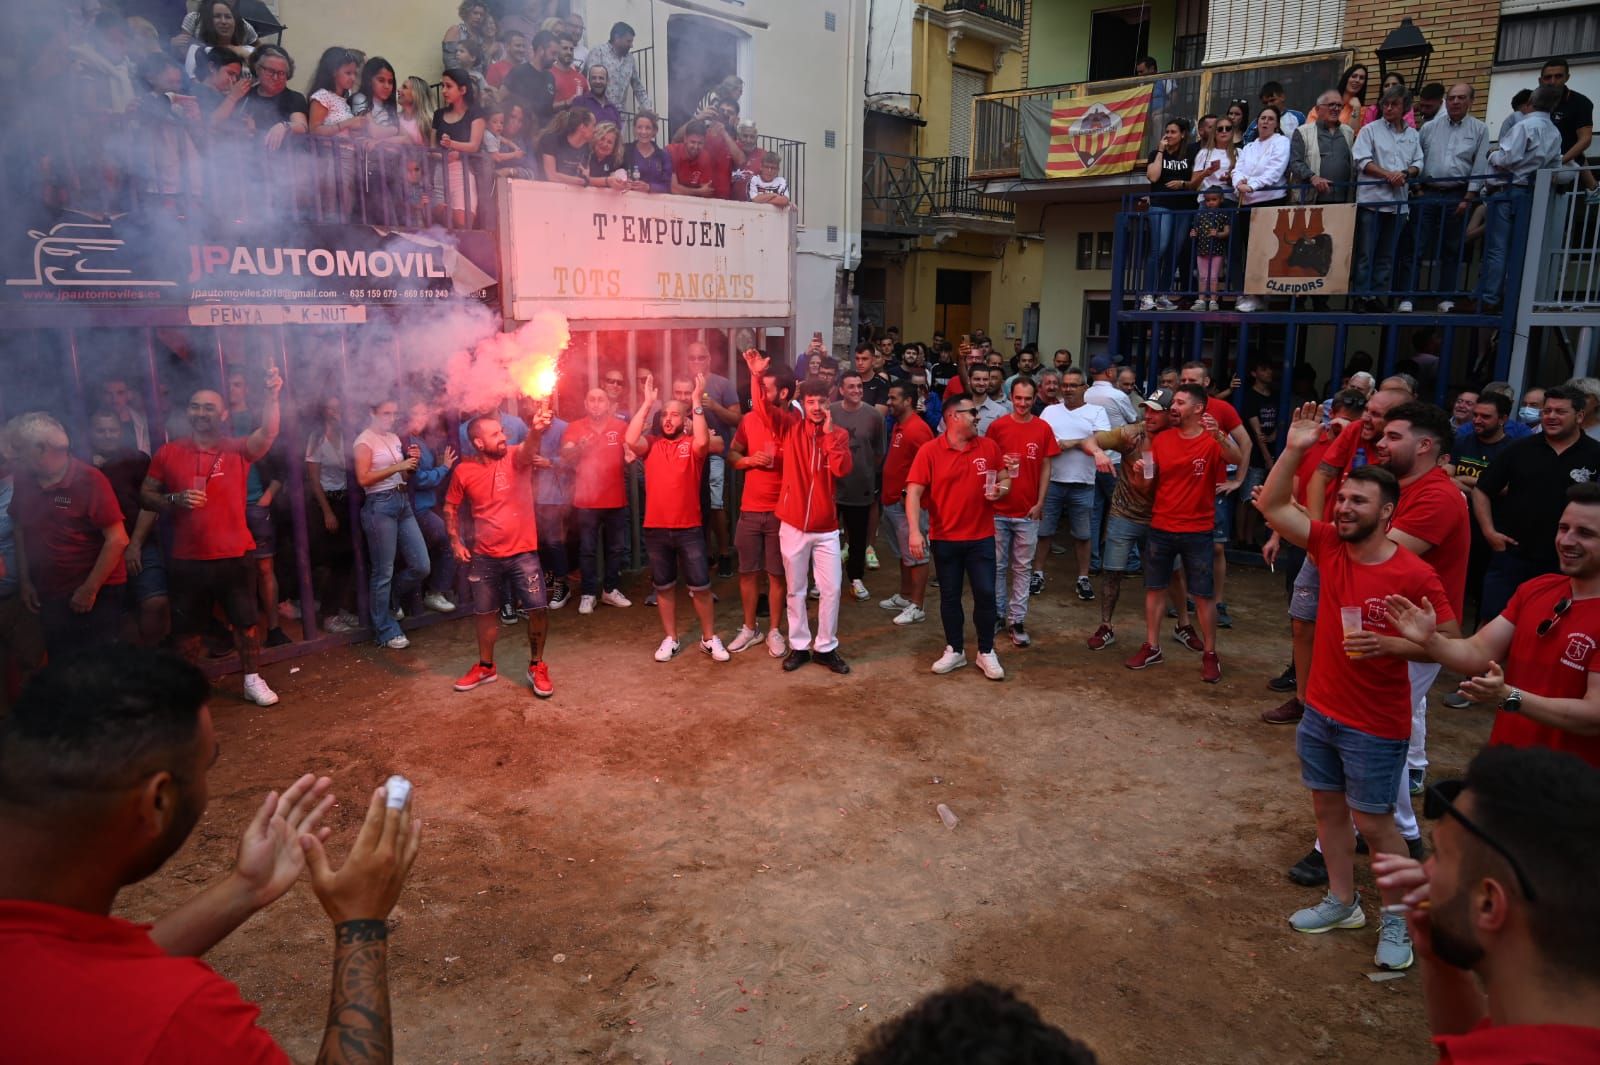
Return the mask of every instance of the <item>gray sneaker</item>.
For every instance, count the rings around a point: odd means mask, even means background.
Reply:
[[[1299,910],[1291,916],[1290,923],[1295,930],[1307,933],[1318,934],[1337,929],[1355,929],[1365,927],[1366,915],[1361,907],[1359,892],[1355,896],[1353,902],[1347,906],[1330,893],[1326,895],[1316,906]]]
[[[1404,916],[1393,914],[1382,914],[1380,921],[1379,941],[1374,956],[1375,963],[1380,969],[1403,970],[1412,966],[1414,957],[1409,930]]]

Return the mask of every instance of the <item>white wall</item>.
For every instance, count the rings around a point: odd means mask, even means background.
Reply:
[[[1538,88],[1539,66],[1506,71],[1496,71],[1491,75],[1486,119],[1492,137],[1498,134],[1500,124],[1511,111],[1511,99],[1522,88]],[[1569,87],[1593,100],[1600,100],[1600,63],[1573,63],[1570,69]]]
[[[919,0],[870,0],[866,93],[908,93],[912,91],[912,49],[914,14]]]

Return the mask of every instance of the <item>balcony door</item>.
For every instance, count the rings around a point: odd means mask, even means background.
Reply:
[[[1091,15],[1089,81],[1096,81],[1132,77],[1136,61],[1149,52],[1150,11],[1147,5],[1094,11]]]
[[[952,79],[949,144],[946,154],[966,157],[972,149],[972,119],[975,97],[988,91],[989,76],[981,71],[953,65],[951,72]]]
[[[674,15],[669,16],[667,30],[668,116],[671,131],[662,131],[663,142],[694,116],[697,105],[726,76],[737,75],[745,82],[740,104],[741,119],[753,115],[756,87],[751,76],[752,38],[745,31],[720,20],[700,15]]]
[[[964,334],[971,334],[973,327],[973,274],[969,271],[939,269],[936,274],[935,329],[941,332],[954,343]]]

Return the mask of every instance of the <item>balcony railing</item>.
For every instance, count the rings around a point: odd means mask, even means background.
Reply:
[[[955,12],[960,11],[981,15],[1020,29],[1024,23],[1024,0],[946,0],[944,7],[945,12]]]
[[[1014,205],[1001,198],[984,194],[967,183],[968,161],[962,156],[920,157],[870,151],[864,154],[862,215],[864,228],[909,234],[928,232],[964,219],[1009,224],[1014,218]]]
[[[762,150],[776,154],[781,160],[780,174],[788,180],[790,199],[799,215],[798,220],[804,225],[805,219],[804,181],[806,162],[806,142],[759,134],[756,145]],[[633,112],[622,111],[622,134],[625,142],[633,141],[633,121],[636,116]],[[658,143],[666,139],[667,132],[664,126],[658,132]]]

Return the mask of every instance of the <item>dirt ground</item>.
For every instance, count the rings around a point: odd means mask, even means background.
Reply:
[[[501,630],[501,683],[461,695],[448,685],[473,659],[471,625],[451,622],[418,632],[408,653],[353,647],[267,669],[284,702],[268,711],[238,702],[235,676],[213,706],[224,752],[211,777],[211,806],[192,839],[158,876],[123,893],[119,913],[147,920],[227,869],[238,834],[263,793],[309,770],[332,775],[344,801],[333,815],[336,855],[349,844],[369,790],[394,770],[414,780],[425,845],[394,917],[390,967],[398,1059],[407,1062],[847,1063],[865,1032],[931,990],[977,977],[1011,986],[1111,1063],[1431,1062],[1416,976],[1370,983],[1376,928],[1311,937],[1290,932],[1285,917],[1316,897],[1282,875],[1313,838],[1308,799],[1298,783],[1291,728],[1262,726],[1255,715],[1280,699],[1263,686],[1288,656],[1281,576],[1238,571],[1228,594],[1238,627],[1222,634],[1223,683],[1201,685],[1198,657],[1167,641],[1167,663],[1137,675],[1121,665],[1137,643],[1138,581],[1125,590],[1118,644],[1096,655],[1082,643],[1098,620],[1098,603],[1078,603],[1057,557],[1048,589],[1031,606],[1031,649],[1000,648],[1007,681],[990,683],[974,667],[940,679],[927,671],[942,645],[937,622],[897,629],[875,601],[843,605],[842,646],[854,672],[842,679],[812,665],[789,677],[759,648],[718,666],[692,648],[664,666],[649,657],[661,635],[636,574],[633,609],[554,613],[548,655],[557,696],[538,702],[521,679],[527,652],[518,632]],[[208,960],[264,1009],[264,1023],[298,1060],[312,1060],[324,1021],[331,945],[327,920],[304,882],[229,938]],[[1487,713],[1434,708],[1429,736],[1434,776],[1457,771],[1488,732]],[[723,637],[737,629],[737,584],[720,582]],[[868,581],[876,597],[894,590],[889,559]],[[961,818],[951,831],[934,812],[943,801]]]

